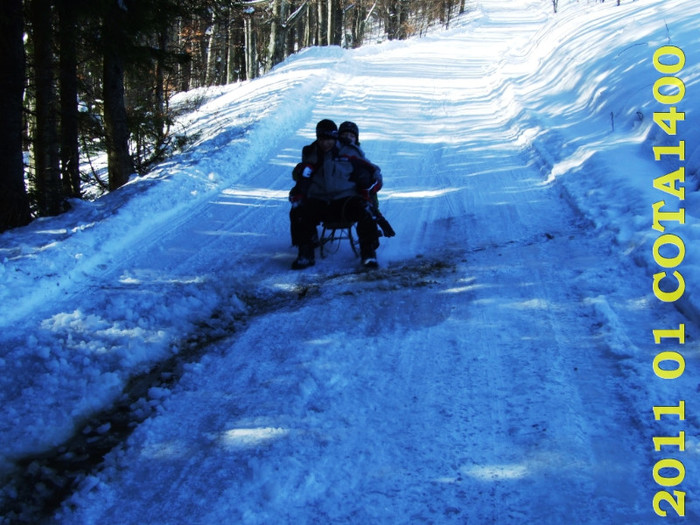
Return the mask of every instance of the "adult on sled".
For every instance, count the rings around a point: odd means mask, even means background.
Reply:
[[[315,253],[314,236],[316,232],[316,225],[323,221],[344,222],[356,222],[362,263],[366,267],[377,267],[376,250],[378,246],[378,232],[371,203],[362,195],[378,190],[381,185],[375,174],[379,169],[361,157],[342,151],[338,144],[338,128],[334,122],[326,119],[319,122],[316,128],[317,141],[302,150],[302,161],[294,170],[297,184],[290,194],[293,207],[290,213],[292,240],[299,250],[298,256],[292,265],[292,269],[303,269],[315,264]]]

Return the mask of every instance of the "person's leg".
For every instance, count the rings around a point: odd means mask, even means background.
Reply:
[[[314,235],[316,232],[316,226],[323,216],[327,205],[325,202],[314,199],[307,199],[299,206],[293,209],[290,213],[291,228],[293,244],[297,245],[299,249],[298,256],[291,267],[294,269],[302,269],[315,264],[314,243]]]
[[[359,239],[361,255],[364,264],[376,264],[376,249],[379,245],[377,226],[372,211],[370,203],[358,196],[334,201],[333,206],[333,212],[338,214],[341,219],[357,223],[357,231]]]
[[[292,246],[300,246],[300,239],[299,224],[300,220],[299,216],[300,212],[300,204],[291,208],[289,213],[290,225],[291,238]]]

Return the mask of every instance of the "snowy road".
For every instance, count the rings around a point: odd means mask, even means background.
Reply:
[[[625,376],[609,358],[593,305],[586,305],[578,285],[587,280],[581,269],[597,259],[601,244],[585,239],[569,240],[573,230],[560,240],[514,245],[470,255],[465,262],[416,265],[383,271],[376,277],[341,276],[329,279],[294,306],[251,321],[243,333],[220,346],[224,356],[205,359],[185,376],[161,415],[141,425],[107,477],[110,481],[85,502],[87,508],[107,508],[98,516],[107,522],[134,523],[144,520],[177,524],[185,514],[195,522],[469,522],[482,523],[621,523],[631,516],[645,480],[627,401],[617,390]],[[572,254],[566,265],[561,263],[560,249]],[[318,326],[318,320],[331,318],[331,326]]]
[[[654,423],[650,407],[682,398],[697,388],[691,377],[661,386],[651,368],[650,327],[693,324],[672,308],[653,308],[648,275],[616,241],[614,228],[593,226],[596,219],[560,181],[548,179],[547,159],[527,139],[532,116],[524,106],[529,50],[545,38],[546,4],[485,1],[460,26],[418,41],[390,43],[347,53],[336,50],[306,52],[258,83],[250,83],[204,106],[191,126],[217,127],[188,161],[165,167],[145,210],[128,209],[115,219],[135,225],[135,234],[116,249],[110,233],[68,235],[65,251],[110,240],[85,263],[76,257],[82,280],[66,284],[65,295],[22,320],[6,342],[31,342],[3,358],[3,367],[19,361],[35,371],[28,387],[6,386],[5,435],[17,441],[8,458],[33,450],[22,433],[29,433],[35,450],[43,447],[36,428],[55,424],[58,443],[70,433],[72,421],[118,397],[129,376],[181,351],[196,336],[202,357],[186,364],[181,379],[166,389],[156,384],[138,406],[155,410],[82,483],[49,522],[58,524],[371,523],[635,524],[653,522],[653,436],[678,430],[671,422]],[[397,237],[382,241],[379,271],[359,274],[348,246],[303,273],[288,270],[295,254],[288,241],[287,195],[291,170],[319,119],[356,120],[367,157],[384,168],[385,188],[380,195],[381,209],[397,230]],[[687,471],[698,466],[697,417],[688,422]],[[45,397],[63,408],[37,416],[22,412],[21,403]],[[226,124],[268,111],[279,117],[254,126]],[[193,173],[191,187],[177,188],[178,173]],[[687,505],[688,522],[700,519],[697,506]]]

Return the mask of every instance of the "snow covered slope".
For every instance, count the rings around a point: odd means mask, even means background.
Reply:
[[[50,523],[653,523],[655,492],[663,489],[652,475],[663,458],[682,462],[687,474],[676,488],[687,492],[687,523],[700,520],[697,396],[699,6],[691,1],[642,0],[623,4],[563,3],[557,16],[546,1],[483,0],[449,29],[424,38],[350,50],[308,49],[253,82],[186,95],[206,98],[202,107],[179,123],[200,141],[149,175],[94,203],[76,203],[75,211],[0,236],[0,471],[8,483],[0,494],[5,521],[36,515],[17,479],[42,480],[37,501],[66,475],[37,456],[61,447],[74,434],[124,437],[102,464],[84,473]],[[381,209],[398,231],[378,251],[382,269],[363,275],[347,246],[303,273],[290,271],[287,193],[302,146],[312,141],[315,123],[323,117],[359,123],[364,150],[385,172]],[[651,247],[660,233],[652,229],[652,203],[666,198],[670,209],[679,204],[653,187],[653,179],[678,168],[680,162],[668,155],[654,162],[653,148],[686,142],[686,224],[666,224],[685,241],[685,258],[679,267],[688,287],[682,299],[667,305],[652,294],[652,274],[660,271]],[[675,138],[660,132],[651,115],[667,108],[654,100],[653,85],[662,75],[652,65],[654,50],[672,43],[686,54],[680,75],[687,91],[677,110],[687,112]],[[651,364],[660,349],[681,351],[687,370],[678,380],[660,380]],[[652,329],[673,329],[684,323],[685,345],[654,345]],[[116,428],[112,413],[89,420],[116,402],[127,406],[132,423],[128,434]],[[685,432],[685,451],[667,445],[655,452],[653,438]],[[686,418],[654,417],[653,407],[687,403]],[[661,480],[675,476],[673,469],[657,469]]]

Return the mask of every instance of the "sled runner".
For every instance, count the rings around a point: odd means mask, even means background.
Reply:
[[[328,253],[336,253],[339,249],[342,242],[347,239],[355,256],[359,257],[359,241],[356,232],[354,234],[352,230],[356,228],[356,224],[351,222],[331,222],[327,221],[322,223],[322,232],[319,241],[320,254],[322,258],[326,257]]]

